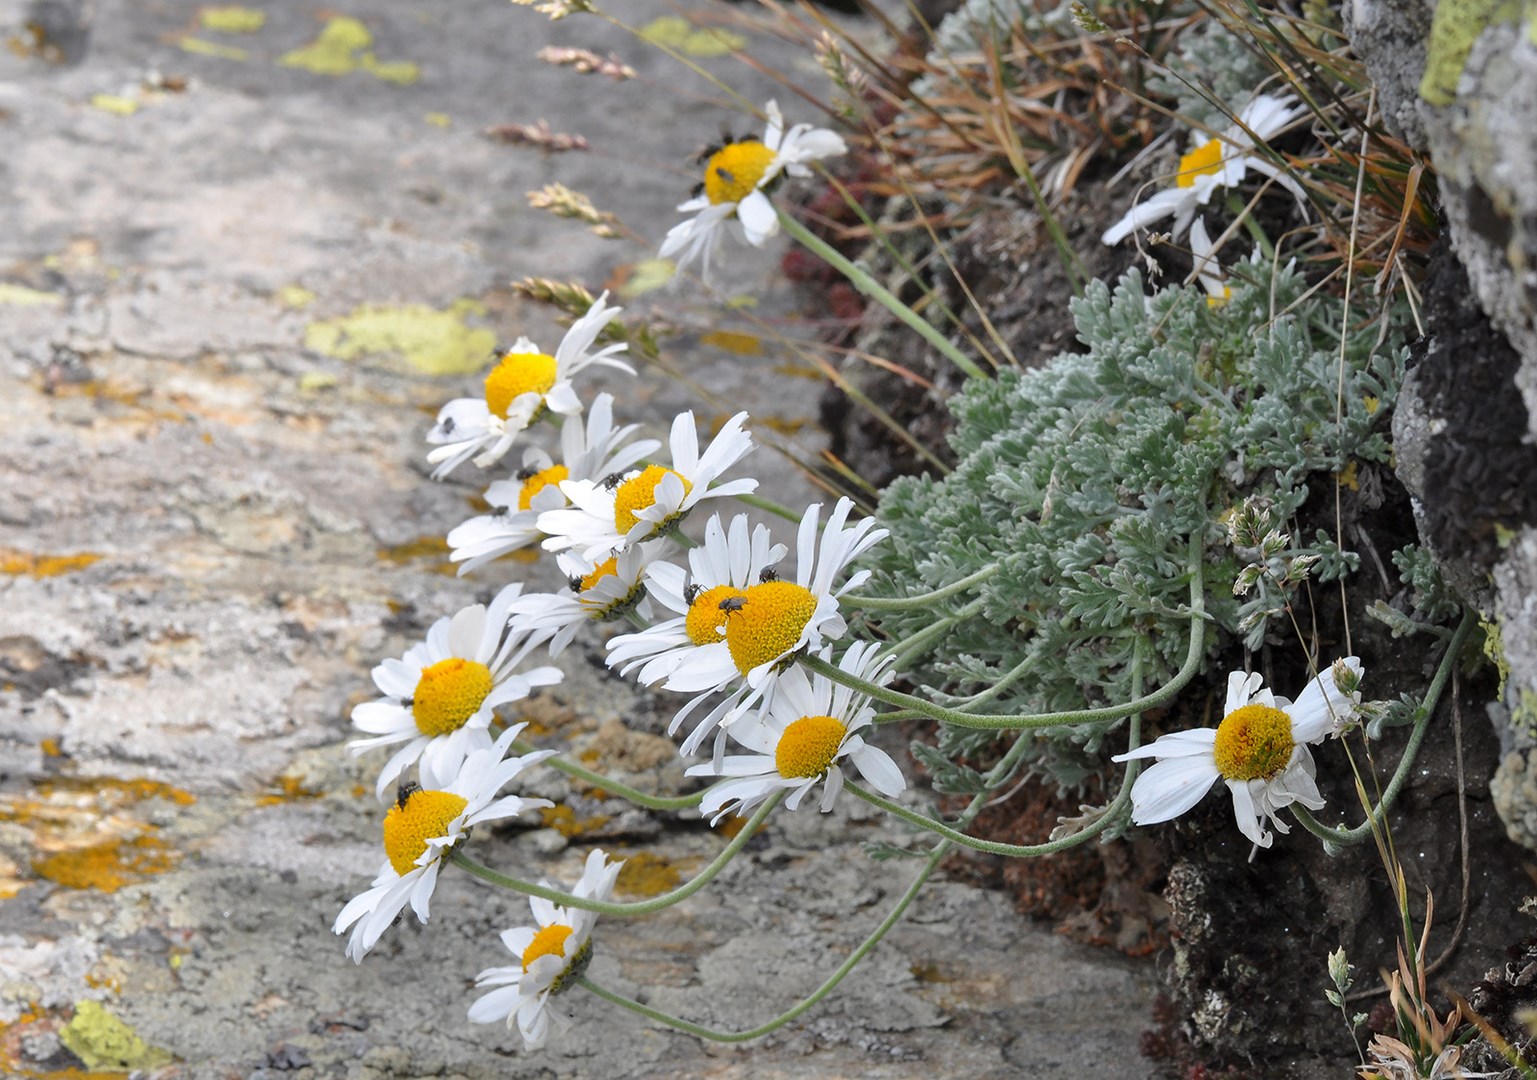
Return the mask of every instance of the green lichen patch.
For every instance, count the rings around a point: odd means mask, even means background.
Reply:
[[[1439,0],[1435,7],[1427,49],[1426,66],[1419,90],[1421,98],[1433,105],[1448,105],[1455,101],[1457,86],[1475,40],[1492,25],[1513,22],[1522,17],[1525,0]]]
[[[339,359],[355,360],[365,356],[398,356],[413,369],[427,375],[463,375],[477,372],[486,366],[497,342],[495,335],[490,329],[471,327],[466,322],[467,316],[485,314],[484,306],[473,300],[461,300],[442,310],[419,304],[392,306],[363,305],[346,317],[310,324],[305,333],[305,346],[310,350]]]
[[[398,85],[408,85],[417,81],[421,72],[417,64],[405,61],[381,62],[370,49],[373,43],[373,35],[361,21],[349,16],[334,16],[328,20],[319,37],[312,43],[284,54],[278,61],[280,65],[305,70],[315,74],[338,77],[362,70],[382,80]]]
[[[88,1069],[128,1071],[155,1068],[168,1063],[173,1059],[169,1051],[148,1045],[132,1028],[93,999],[77,1003],[73,1018],[59,1033],[60,1041],[84,1063]]]

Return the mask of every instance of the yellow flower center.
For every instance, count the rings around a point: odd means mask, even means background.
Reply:
[[[1186,188],[1194,186],[1197,178],[1203,175],[1214,175],[1219,172],[1223,156],[1224,144],[1221,140],[1214,138],[1181,157],[1176,182],[1177,186]]]
[[[810,778],[820,776],[830,767],[846,733],[845,725],[830,716],[820,715],[802,717],[787,726],[780,738],[775,754],[775,762],[778,773],[785,779]]]
[[[481,663],[456,657],[450,657],[423,669],[413,696],[412,715],[421,734],[433,737],[449,734],[463,726],[478,710],[493,687],[493,679],[489,669]]]
[[[526,972],[535,960],[546,955],[563,956],[565,942],[575,930],[571,927],[561,924],[552,924],[539,930],[522,955],[522,968]]]
[[[1216,766],[1223,777],[1230,780],[1270,779],[1283,770],[1289,762],[1294,748],[1291,718],[1282,710],[1260,704],[1250,704],[1228,714],[1218,727],[1213,751]]]
[[[388,810],[383,825],[383,840],[386,853],[396,873],[403,876],[415,868],[416,861],[426,849],[428,839],[447,835],[449,824],[466,809],[467,800],[451,792],[418,790],[410,793],[402,805],[399,801]]]
[[[580,579],[581,586],[578,592],[585,592],[593,587],[604,577],[617,574],[617,556],[613,556],[598,564],[593,571]]]
[[[532,498],[545,488],[569,479],[569,472],[566,466],[557,464],[526,477],[520,489],[518,500],[519,510],[526,511],[530,509]]]
[[[721,585],[702,591],[696,596],[685,617],[685,629],[691,643],[701,646],[722,641],[720,630],[732,615],[731,611],[721,609],[721,602],[731,598],[740,598],[746,595],[744,591],[728,585]]]
[[[744,676],[757,667],[776,659],[795,647],[803,630],[815,612],[817,599],[808,589],[787,581],[773,581],[752,586],[743,593],[741,608],[727,615],[726,623],[728,647],[736,667]]]
[[[756,140],[729,143],[713,154],[706,164],[704,183],[706,194],[712,204],[739,202],[755,189],[775,156],[775,152]]]
[[[540,353],[507,353],[485,378],[485,398],[488,409],[498,417],[505,419],[512,402],[521,395],[528,393],[544,394],[553,387],[556,375],[556,362],[553,357]]]
[[[688,480],[672,470],[658,465],[650,465],[637,475],[625,481],[618,487],[615,497],[615,522],[618,532],[623,536],[640,521],[635,512],[651,507],[655,501],[655,488],[668,475],[678,476],[683,484],[685,495],[691,491],[692,485]]]

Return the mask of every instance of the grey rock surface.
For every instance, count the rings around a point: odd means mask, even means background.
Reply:
[[[0,578],[0,1071],[32,1076],[71,1064],[62,1030],[80,1001],[97,1000],[173,1062],[144,1070],[152,1077],[667,1077],[1144,1076],[1135,1048],[1153,990],[1150,968],[1069,944],[1016,915],[1005,896],[942,880],[822,1007],[759,1042],[721,1048],[587,999],[574,1001],[579,1027],[543,1052],[524,1053],[515,1034],[466,1022],[474,973],[506,960],[495,933],[528,920],[527,903],[456,872],[443,876],[427,927],[405,918],[359,967],[348,962],[330,923],[378,865],[380,810],[370,790],[379,759],[348,756],[349,708],[372,695],[367,670],[503,579],[444,575],[438,537],[467,515],[485,476],[434,485],[425,477],[423,431],[438,404],[471,389],[491,338],[557,338],[551,317],[507,288],[526,274],[620,284],[619,269],[649,257],[691,183],[688,156],[729,122],[719,90],[598,19],[547,20],[497,0],[424,5],[358,0],[340,10],[272,3],[254,33],[214,29],[191,0],[145,5],[99,0],[83,55],[0,58]],[[708,889],[654,919],[599,922],[595,978],[701,1022],[734,1028],[759,1024],[810,991],[880,919],[906,885],[913,863],[868,861],[860,844],[913,838],[855,806],[785,815]],[[721,310],[680,291],[625,302],[678,328],[663,356],[713,401],[659,370],[588,384],[617,390],[628,416],[658,426],[686,406],[706,422],[751,407],[762,439],[798,429],[802,453],[814,452],[817,385],[782,347],[748,358],[702,342]],[[722,842],[696,820],[633,814],[545,773],[525,788],[566,802],[574,817],[477,836],[475,854],[526,876],[573,881],[587,846],[656,857],[657,874],[689,873]],[[594,647],[563,656],[569,680],[525,709],[543,735],[647,788],[681,783],[679,763],[657,750],[670,702],[609,680]],[[758,296],[737,330],[794,335],[773,252],[732,251],[721,292]],[[558,179],[618,213],[644,243],[615,243],[528,208],[523,193]],[[815,62],[762,25],[712,5],[689,16],[746,34],[753,57],[816,89]],[[487,141],[484,127],[540,120],[589,139],[594,151],[553,156]],[[537,63],[547,42],[618,52],[641,76],[618,84]],[[322,39],[338,13],[360,20],[372,42],[345,48],[333,74],[281,62]],[[396,347],[325,351],[365,307],[394,319]],[[751,462],[767,493],[791,503],[813,497],[787,460],[761,448]],[[794,92],[729,57],[701,60],[755,102]],[[612,10],[635,26],[675,11],[655,0],[625,0]],[[27,12],[6,0],[0,24],[19,29]]]

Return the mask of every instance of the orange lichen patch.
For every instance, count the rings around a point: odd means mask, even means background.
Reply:
[[[271,786],[276,789],[257,798],[256,805],[267,806],[322,797],[325,791],[319,789],[304,787],[305,776],[285,775],[276,779]]]
[[[748,820],[747,816],[733,815],[724,819],[719,825],[715,826],[715,830],[729,840],[735,838],[745,826]]]
[[[48,757],[57,757],[62,756],[63,752],[57,740],[50,737],[40,741],[39,747],[43,754]]]
[[[84,569],[103,558],[100,554],[87,552],[61,556],[37,554],[8,548],[0,548],[0,574],[15,576],[27,575],[36,578],[52,577]]]
[[[746,356],[757,356],[763,353],[763,342],[757,335],[721,330],[704,333],[699,339],[702,344],[712,345],[727,351]]]
[[[184,413],[147,403],[150,392],[149,388],[131,389],[116,383],[99,380],[89,380],[75,383],[59,381],[38,381],[37,388],[49,396],[57,398],[78,397],[87,398],[99,404],[120,406],[144,414],[147,418],[177,422],[184,422],[187,418]]]
[[[813,381],[822,381],[826,376],[821,370],[812,365],[795,363],[785,363],[774,366],[773,370],[775,374],[786,377],[800,378]]]
[[[180,806],[190,806],[198,800],[192,793],[162,782],[144,778],[127,779],[110,777],[51,777],[38,782],[36,791],[45,798],[70,794],[87,793],[114,808],[155,798],[161,798]]]
[[[423,559],[435,557],[438,561],[431,568],[434,572],[450,576],[457,576],[457,567],[445,558],[450,550],[445,538],[439,536],[423,536],[401,544],[379,548],[376,553],[378,559],[396,565],[403,565]]]
[[[370,789],[366,785],[360,784],[355,784],[351,790],[351,795],[355,798],[361,798],[370,793]]]
[[[128,840],[113,839],[81,848],[63,851],[32,861],[32,869],[37,875],[67,888],[96,890],[111,893],[125,886],[171,869],[179,857],[154,836],[147,833]]]
[[[29,883],[21,877],[21,868],[12,860],[0,853],[0,900],[10,899],[23,890]]]
[[[765,427],[781,435],[792,436],[804,429],[810,422],[809,420],[767,415],[757,415],[753,417],[754,425]]]
[[[691,871],[700,862],[696,857],[675,861],[647,852],[625,855],[625,861],[617,879],[616,887],[619,892],[638,897],[654,897],[673,890],[683,883],[685,872]]]
[[[565,805],[558,805],[551,808],[541,808],[540,815],[544,827],[552,828],[568,839],[575,838],[601,828],[611,820],[610,815],[595,815],[589,818],[577,819],[570,807]]]
[[[99,989],[106,989],[115,994],[120,993],[122,988],[122,980],[120,976],[114,974],[91,971],[86,973],[85,980],[88,986]]]

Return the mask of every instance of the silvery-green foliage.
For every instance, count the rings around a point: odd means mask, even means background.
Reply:
[[[1209,19],[1180,36],[1178,47],[1167,61],[1168,73],[1161,73],[1149,79],[1149,89],[1176,99],[1178,115],[1193,123],[1203,125],[1213,131],[1221,131],[1274,72],[1274,65],[1266,61],[1252,42],[1245,42],[1214,19]]]
[[[1189,553],[1192,537],[1201,547],[1211,652],[1242,636],[1252,648],[1262,643],[1288,593],[1285,580],[1236,598],[1233,584],[1256,553],[1235,548],[1224,516],[1254,499],[1276,525],[1257,550],[1327,578],[1350,574],[1356,561],[1325,536],[1304,535],[1295,522],[1315,482],[1326,492],[1349,460],[1387,461],[1389,417],[1407,356],[1396,331],[1377,349],[1378,323],[1352,315],[1338,419],[1340,304],[1319,294],[1279,317],[1306,289],[1300,273],[1239,266],[1262,282],[1249,285],[1235,272],[1233,299],[1213,307],[1199,288],[1167,288],[1147,298],[1140,274],[1130,273],[1114,289],[1095,281],[1072,308],[1085,352],[1061,354],[1039,371],[1004,370],[995,380],[975,380],[950,403],[958,423],[950,440],[959,461],[952,475],[902,478],[884,492],[877,515],[893,536],[866,557],[877,573],[869,591],[897,596],[938,589],[995,562],[1000,570],[978,590],[984,612],[955,625],[929,654],[906,663],[903,674],[950,702],[1017,675],[982,711],[1034,714],[1128,701],[1132,698],[1133,650],[1145,646],[1144,683],[1151,690],[1180,668],[1189,644]],[[1095,767],[1108,725],[1050,729],[1037,745],[1038,759],[1059,783],[1074,784]],[[972,600],[968,594],[921,612],[880,613],[881,628],[902,639]],[[951,757],[985,747],[990,734],[944,727],[938,748]]]

